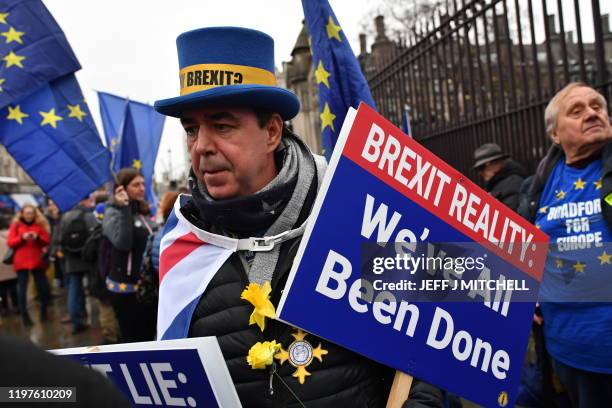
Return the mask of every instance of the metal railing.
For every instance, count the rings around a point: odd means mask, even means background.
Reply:
[[[413,136],[427,148],[465,174],[476,175],[471,170],[473,150],[483,143],[496,142],[532,172],[550,143],[545,134],[544,110],[551,97],[570,81],[583,81],[597,88],[610,101],[612,86],[610,75],[612,67],[612,38],[607,15],[601,15],[599,1],[559,0],[450,0],[438,6],[433,15],[423,17],[397,46],[391,59],[367,77],[380,113],[400,127],[405,107],[409,107]]]

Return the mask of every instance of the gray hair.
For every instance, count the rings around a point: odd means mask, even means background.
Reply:
[[[544,117],[546,129],[546,133],[550,138],[556,127],[557,117],[559,112],[561,101],[575,88],[587,87],[595,90],[601,99],[603,106],[607,108],[607,102],[601,93],[583,82],[572,82],[556,93],[545,108]]]

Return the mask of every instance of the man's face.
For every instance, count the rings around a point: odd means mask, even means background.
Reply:
[[[559,143],[565,152],[577,150],[585,146],[601,144],[612,137],[610,130],[610,125],[605,104],[600,94],[591,88],[587,87],[573,88],[565,98],[561,100],[558,113],[556,127],[552,134],[552,138],[555,143]]]
[[[488,162],[478,168],[478,172],[481,177],[485,183],[489,182],[497,173],[499,170],[499,166],[497,162]]]
[[[187,143],[191,156],[193,169],[197,178],[205,185],[209,194],[216,199],[225,199],[250,195],[261,189],[271,181],[277,174],[273,153],[279,144],[282,130],[282,120],[278,114],[273,114],[267,125],[260,129],[255,113],[251,109],[243,108],[201,108],[188,111],[180,118],[187,135]]]

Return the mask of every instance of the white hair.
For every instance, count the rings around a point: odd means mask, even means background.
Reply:
[[[552,134],[556,127],[557,122],[557,118],[562,100],[574,89],[577,88],[585,87],[593,89],[599,96],[604,107],[607,109],[607,103],[602,94],[585,83],[581,82],[572,82],[556,93],[545,108],[544,117],[546,129],[546,134],[552,138]]]

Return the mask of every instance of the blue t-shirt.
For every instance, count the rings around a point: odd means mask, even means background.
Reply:
[[[554,358],[567,365],[588,371],[612,373],[612,302],[612,231],[602,216],[601,205],[601,183],[602,165],[601,160],[595,160],[583,168],[573,168],[560,161],[553,170],[542,193],[536,219],[536,226],[550,236],[551,246],[540,291],[540,301],[544,322],[544,330],[547,348]]]

